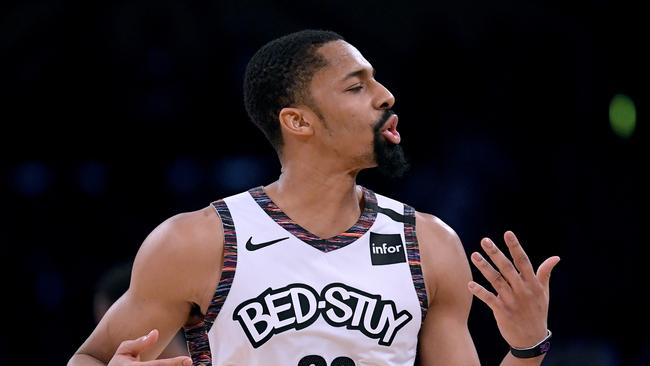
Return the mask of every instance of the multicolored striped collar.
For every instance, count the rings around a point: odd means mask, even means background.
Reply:
[[[363,192],[364,202],[364,209],[357,222],[346,231],[335,236],[325,239],[317,236],[296,223],[283,212],[270,198],[263,189],[263,186],[259,186],[248,191],[261,208],[279,225],[299,239],[317,249],[326,253],[343,247],[353,242],[365,234],[374,223],[377,213],[376,209],[377,205],[377,199],[375,193],[365,187],[361,187]]]

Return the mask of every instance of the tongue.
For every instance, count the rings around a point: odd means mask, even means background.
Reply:
[[[394,144],[399,144],[401,140],[401,138],[399,132],[398,133],[396,129],[388,129],[384,131],[383,130],[382,134],[387,140]]]

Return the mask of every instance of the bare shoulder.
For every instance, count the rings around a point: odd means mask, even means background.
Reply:
[[[198,256],[204,256],[211,253],[218,253],[223,244],[223,234],[219,217],[210,206],[196,211],[181,213],[167,219],[154,229],[143,242],[139,255],[147,256],[149,254],[154,255],[162,260],[178,261],[193,260]]]
[[[176,290],[181,289],[187,292],[183,297],[188,301],[203,303],[206,290],[218,281],[223,253],[223,233],[220,219],[212,207],[208,207],[195,211],[182,213],[169,218],[156,227],[143,242],[134,261],[133,277],[142,281],[132,281],[131,285],[136,292],[139,284],[147,284],[149,288],[144,290],[155,291]]]
[[[446,284],[455,283],[457,279],[469,280],[471,276],[469,265],[461,240],[453,229],[438,217],[426,213],[416,212],[416,233],[421,257],[423,276],[424,274],[429,299],[433,299],[441,284]]]
[[[453,255],[463,254],[464,258],[464,251],[460,239],[454,230],[448,225],[436,216],[426,213],[416,212],[416,232],[418,241],[423,248],[420,250],[432,251],[439,255]]]

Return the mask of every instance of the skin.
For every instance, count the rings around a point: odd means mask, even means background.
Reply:
[[[329,64],[315,73],[310,84],[312,102],[283,108],[278,115],[284,142],[280,156],[282,168],[279,180],[265,187],[266,194],[295,222],[321,238],[328,238],[345,231],[357,221],[363,207],[362,191],[355,183],[359,171],[376,166],[373,153],[373,123],[396,102],[393,95],[374,78],[373,68],[357,49],[343,41],[328,42],[317,50]],[[164,222],[148,236],[136,256],[130,290],[115,303],[67,365],[133,365],[135,360],[140,365],[190,365],[189,358],[154,360],[180,327],[198,321],[188,316],[194,303],[205,313],[219,279],[223,256],[223,233],[217,216],[210,207],[198,211],[177,215]],[[535,273],[514,233],[506,232],[504,238],[514,264],[488,239],[483,239],[482,246],[496,268],[477,253],[471,254],[472,261],[496,291],[492,293],[472,280],[469,264],[461,243],[455,232],[435,216],[417,212],[416,217],[416,234],[420,246],[422,266],[430,308],[421,333],[420,349],[422,365],[478,365],[479,361],[467,322],[473,295],[487,304],[493,311],[499,330],[508,344],[520,348],[534,345],[546,336],[550,272],[560,259],[555,257],[548,258]],[[540,365],[543,357],[519,359],[507,354],[501,365]]]
[[[165,359],[183,355],[188,355],[188,350],[184,339],[180,333],[177,334],[160,354],[157,358]],[[110,307],[112,303],[110,299],[106,296],[96,295],[94,303],[94,309],[96,322],[99,323],[99,322]]]

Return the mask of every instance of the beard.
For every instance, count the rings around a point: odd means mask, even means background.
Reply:
[[[386,110],[382,116],[374,123],[373,127],[374,143],[374,158],[380,173],[389,178],[397,178],[401,177],[410,168],[401,146],[390,142],[380,133],[381,129],[389,118],[395,113],[390,110]]]

